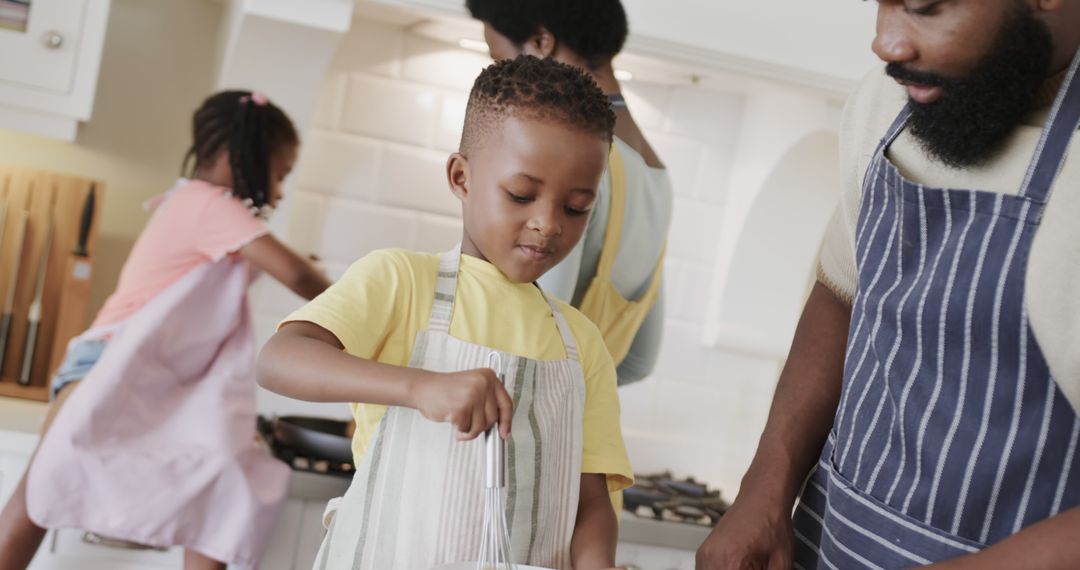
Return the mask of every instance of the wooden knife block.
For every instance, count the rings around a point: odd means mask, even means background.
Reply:
[[[6,203],[6,220],[0,240],[0,312],[7,293],[11,272],[17,272],[12,324],[0,374],[0,395],[44,401],[48,401],[50,378],[60,364],[70,339],[84,331],[87,326],[92,264],[104,187],[97,181],[49,172],[0,165],[0,204]],[[17,380],[21,374],[28,327],[28,312],[34,299],[36,282],[43,256],[50,215],[54,221],[46,268],[37,343],[33,356],[29,386],[20,385]],[[76,248],[84,204],[92,186],[95,193],[94,215],[87,241],[88,257],[77,258],[71,254]],[[16,265],[20,215],[25,210],[29,215],[21,261]]]

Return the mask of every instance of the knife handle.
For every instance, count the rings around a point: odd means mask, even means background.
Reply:
[[[19,384],[26,386],[30,384],[33,359],[40,322],[39,320],[31,320],[28,325],[25,347],[23,357],[21,373],[18,379]]]
[[[2,377],[3,371],[3,366],[8,345],[10,331],[13,317],[13,313],[4,313],[0,319],[0,377]]]

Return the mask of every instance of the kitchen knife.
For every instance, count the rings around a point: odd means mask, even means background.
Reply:
[[[56,366],[63,358],[66,348],[67,340],[81,333],[85,326],[85,318],[89,302],[92,266],[88,249],[88,242],[95,212],[96,198],[96,188],[92,184],[83,204],[77,240],[74,248],[68,256],[60,287],[60,292],[50,366]]]
[[[95,204],[95,187],[92,183],[84,204],[80,219],[80,224],[77,243],[75,250],[71,253],[75,256],[82,258],[88,257],[87,243],[93,219]]]
[[[35,294],[28,312],[28,327],[24,347],[21,373],[18,379],[19,384],[26,386],[30,384],[33,361],[41,318],[42,301],[47,273],[50,252],[54,229],[54,218],[50,215],[41,254],[35,286]]]
[[[0,316],[0,375],[2,372],[12,323],[15,295],[15,290],[17,286],[29,216],[24,210],[21,214],[18,228],[16,232],[16,247],[12,266],[10,268],[10,274],[2,316]]]
[[[0,204],[0,247],[2,247],[4,231],[6,228],[6,224],[7,212],[8,206],[6,201]]]

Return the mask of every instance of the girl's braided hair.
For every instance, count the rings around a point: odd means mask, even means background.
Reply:
[[[193,118],[193,143],[185,156],[182,166],[183,173],[189,176],[195,171],[214,162],[222,152],[227,151],[233,179],[232,193],[258,211],[269,203],[271,161],[274,154],[299,143],[299,137],[293,123],[283,111],[258,92],[230,90],[209,96],[196,111]]]

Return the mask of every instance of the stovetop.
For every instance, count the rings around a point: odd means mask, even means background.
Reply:
[[[709,489],[707,485],[691,478],[675,479],[670,471],[656,474],[635,475],[635,485],[624,491],[624,509],[640,517],[650,518],[661,521],[671,521],[710,527],[715,525],[730,506],[718,490]]]

